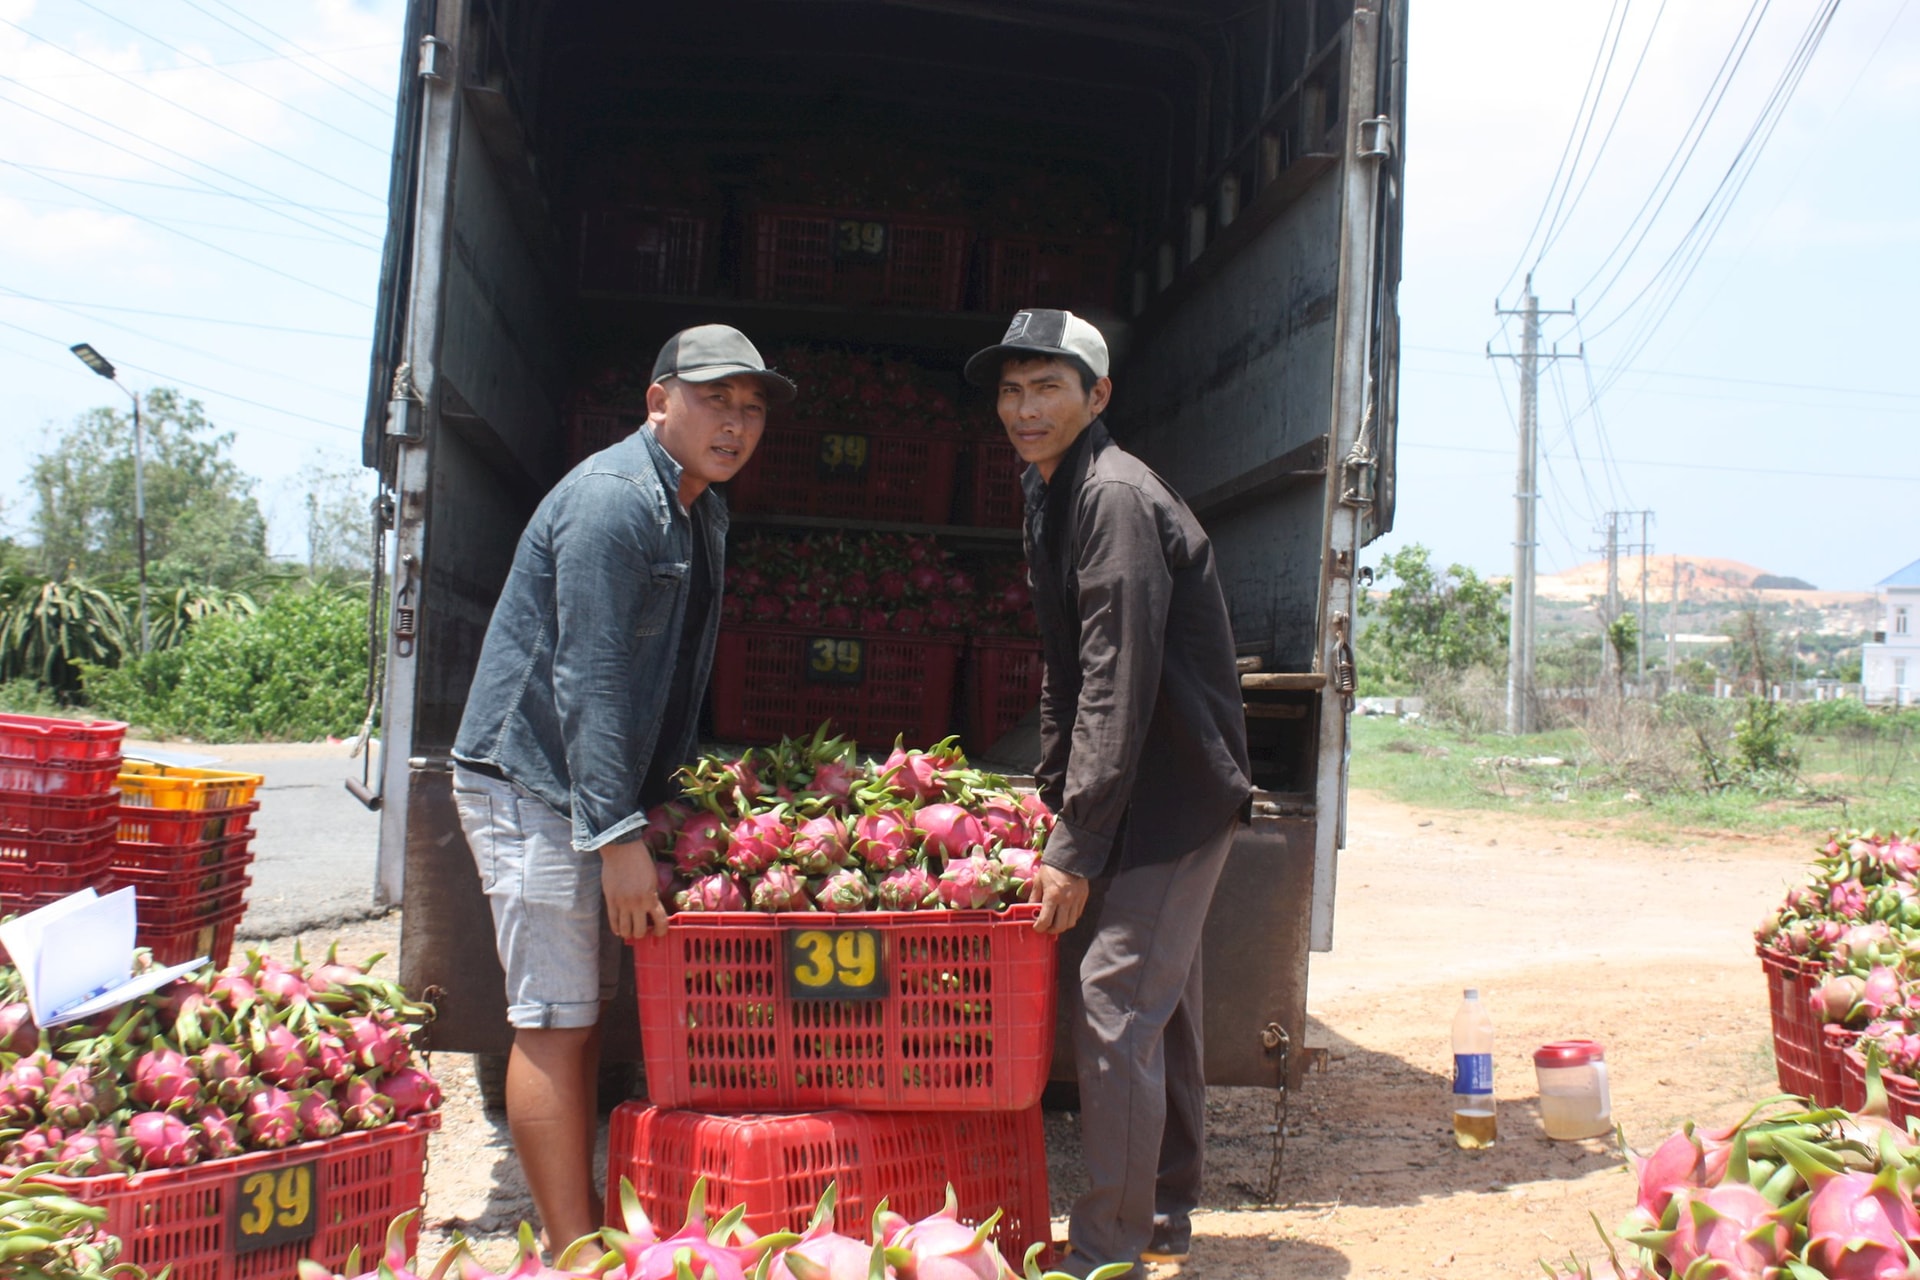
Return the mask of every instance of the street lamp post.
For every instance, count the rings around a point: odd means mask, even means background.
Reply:
[[[118,380],[114,366],[87,342],[72,345],[70,350],[94,373],[111,381],[130,397],[133,411],[134,439],[137,561],[138,565],[140,643],[143,656],[150,650],[148,610],[147,551],[144,504],[144,444],[140,401],[138,396]]]

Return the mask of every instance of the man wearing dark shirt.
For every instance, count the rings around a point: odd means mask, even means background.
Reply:
[[[456,807],[492,910],[514,1036],[505,1095],[512,1138],[549,1243],[558,1248],[600,1226],[592,1169],[601,1004],[613,994],[623,939],[666,930],[654,864],[642,837],[646,808],[667,795],[675,770],[692,757],[697,716],[717,636],[727,510],[717,485],[736,476],[760,441],[770,403],[792,399],[793,384],[769,370],[746,336],[725,325],[704,325],[677,333],[660,351],[647,394],[648,424],[572,469],[540,503],[523,534],[488,628],[453,751]]]
[[[1001,343],[974,355],[965,369],[970,382],[996,388],[998,414],[1025,469],[1025,541],[1045,656],[1038,788],[1058,818],[1035,876],[1041,931],[1071,930],[1087,906],[1090,879],[1104,877],[1105,894],[1080,971],[1080,1007],[1074,1030],[1088,1189],[1073,1208],[1066,1271],[1082,1277],[1103,1263],[1184,1258],[1201,1182],[1205,1113],[1199,942],[1211,898],[1251,790],[1234,641],[1210,542],[1185,503],[1150,469],[1114,444],[1101,417],[1112,395],[1106,343],[1095,327],[1068,312],[1034,309],[1017,313]]]

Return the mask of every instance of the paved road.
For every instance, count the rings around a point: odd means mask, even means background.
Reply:
[[[243,936],[272,937],[376,914],[372,902],[379,820],[343,790],[342,779],[359,774],[360,761],[347,759],[345,748],[338,745],[207,746],[167,744],[151,748],[177,761],[263,774],[265,780],[256,797],[262,805],[255,817],[253,880],[247,913],[240,930]],[[138,754],[140,745],[129,744],[128,754]]]

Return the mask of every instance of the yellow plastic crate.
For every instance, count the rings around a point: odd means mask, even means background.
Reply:
[[[182,810],[209,810],[234,808],[251,803],[256,789],[265,781],[262,775],[228,771],[163,765],[144,761],[125,760],[118,775],[122,805],[127,806]]]

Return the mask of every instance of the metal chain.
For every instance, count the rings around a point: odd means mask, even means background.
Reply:
[[[1290,1038],[1284,1028],[1275,1023],[1268,1025],[1263,1034],[1263,1042],[1269,1051],[1278,1056],[1278,1085],[1275,1092],[1272,1130],[1273,1138],[1270,1163],[1261,1199],[1263,1203],[1270,1205],[1279,1203],[1279,1191],[1283,1165],[1290,1086]]]

